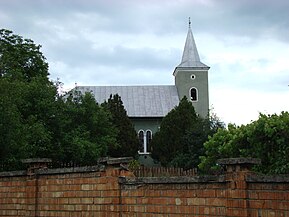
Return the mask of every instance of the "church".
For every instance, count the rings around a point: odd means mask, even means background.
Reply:
[[[168,114],[174,107],[178,105],[180,100],[185,96],[191,101],[197,113],[198,114],[203,117],[207,117],[209,112],[208,74],[209,67],[200,61],[200,59],[189,22],[189,27],[186,39],[181,62],[174,70],[173,74],[175,81],[175,85],[156,85],[134,86],[77,86],[76,89],[82,93],[89,92],[93,94],[97,102],[101,103],[108,99],[110,95],[118,94],[121,98],[128,115],[134,125],[135,129],[138,134],[139,140],[141,144],[139,152],[140,156],[146,156],[150,154],[150,142],[154,133],[158,131],[162,118]]]

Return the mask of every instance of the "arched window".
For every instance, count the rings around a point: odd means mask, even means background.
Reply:
[[[149,130],[143,131],[145,130],[141,130],[138,132],[139,146],[139,153],[144,154],[148,154],[151,150],[150,144],[152,139],[152,131],[148,129]]]
[[[147,130],[146,133],[146,151],[149,152],[151,151],[151,146],[150,145],[152,138],[152,132],[149,130]]]
[[[139,144],[139,151],[140,153],[144,153],[144,141],[145,143],[144,136],[144,132],[145,131],[141,130],[138,132]]]
[[[191,101],[198,101],[198,92],[197,88],[194,87],[190,89],[190,97]]]

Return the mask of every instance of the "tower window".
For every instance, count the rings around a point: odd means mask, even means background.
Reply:
[[[191,101],[198,101],[198,93],[197,88],[194,88],[194,87],[190,89],[190,97]]]
[[[193,81],[196,77],[196,75],[192,74],[191,77],[191,78]]]

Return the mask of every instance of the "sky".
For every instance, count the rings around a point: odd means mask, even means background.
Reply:
[[[49,65],[50,79],[54,81],[58,79],[64,84],[63,89],[68,90],[78,85],[174,85],[173,72],[176,66],[180,64],[188,28],[188,20],[190,16],[192,29],[200,57],[202,62],[211,67],[209,71],[209,86],[210,108],[225,124],[232,123],[237,125],[248,124],[258,119],[259,113],[271,114],[289,111],[289,1],[285,0],[171,0],[0,0],[0,28],[12,30],[15,34],[31,39],[42,46],[41,51],[46,58]]]

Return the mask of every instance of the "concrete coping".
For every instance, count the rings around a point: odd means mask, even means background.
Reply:
[[[225,159],[221,159],[217,160],[217,163],[220,165],[245,165],[243,164],[248,165],[257,165],[261,164],[261,160],[256,158],[223,158]]]
[[[178,177],[119,177],[119,182],[120,184],[129,185],[149,184],[168,184],[166,183],[175,184],[181,184],[188,183],[186,184],[193,183],[206,183],[211,182],[215,183],[222,182],[226,182],[225,177],[226,176],[221,175],[219,176],[204,176],[188,177],[184,176]]]
[[[0,172],[0,177],[13,177],[22,176],[26,176],[27,172],[24,170],[20,170],[22,171],[14,171]]]
[[[29,171],[30,173],[24,170],[22,171],[16,171],[0,172],[0,177],[10,177],[23,176],[35,174],[40,175],[52,175],[59,174],[78,173],[82,173],[97,172],[101,172],[105,171],[105,166],[103,165],[98,165],[94,166],[77,167],[67,168],[58,168],[52,169],[44,168],[40,168],[34,171]]]
[[[98,161],[98,163],[103,163],[109,165],[115,165],[124,163],[128,163],[133,160],[133,157],[121,157],[117,158],[105,157],[104,158],[100,158]],[[43,164],[50,163],[53,161],[49,158],[31,158],[27,159],[24,159],[20,161],[24,164],[31,164],[29,165],[36,164]]]
[[[98,163],[103,163],[109,165],[118,165],[128,163],[133,160],[133,157],[122,157],[116,158],[107,157],[103,158],[100,158],[98,161]]]
[[[249,172],[254,165],[256,165],[261,164],[261,160],[256,158],[224,158],[226,159],[221,159],[217,160],[217,163],[222,166],[223,166],[226,171],[229,172],[238,172],[242,171],[245,172]]]
[[[49,158],[30,158],[28,159],[23,159],[20,161],[24,164],[30,164],[45,163],[49,163],[53,161]]]
[[[43,175],[61,174],[74,173],[78,173],[95,172],[101,172],[105,171],[105,166],[103,165],[96,165],[94,166],[88,166],[80,167],[64,168],[46,169],[40,169],[36,171],[36,174]]]
[[[247,182],[258,183],[289,183],[289,174],[285,174],[279,175],[281,174],[275,175],[271,175],[255,174],[251,174],[247,176],[246,179]]]

